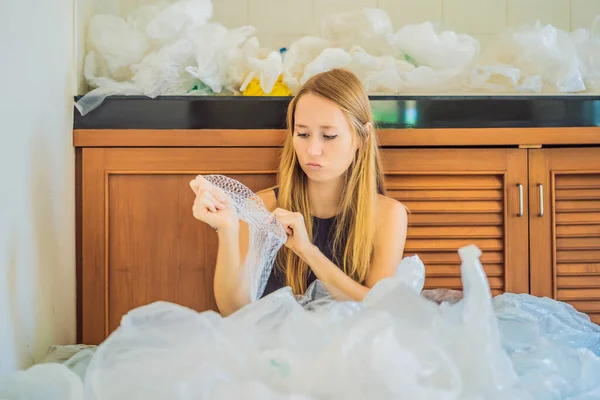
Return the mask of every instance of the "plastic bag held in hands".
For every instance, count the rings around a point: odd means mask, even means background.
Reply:
[[[199,176],[189,184],[198,195],[203,189],[220,199],[226,206],[240,220],[248,224],[250,242],[244,265],[250,279],[250,285],[251,301],[255,301],[261,297],[271,272],[276,254],[288,238],[283,227],[279,222],[265,206],[261,198],[240,182],[222,175],[209,175]]]
[[[237,216],[233,205],[230,198],[220,189],[214,186],[206,179],[200,175],[190,182],[190,186],[192,190],[196,195],[193,207],[193,211],[194,217],[210,225],[213,229],[218,230],[221,222],[225,223],[225,219],[230,218],[235,220]]]

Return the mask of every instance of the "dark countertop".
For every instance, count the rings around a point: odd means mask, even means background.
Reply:
[[[463,128],[524,127],[567,127],[600,126],[600,95],[568,95],[518,96],[499,95],[493,96],[370,96],[376,126],[380,128]],[[285,117],[290,97],[197,96],[164,96],[153,99],[142,96],[110,96],[101,105],[83,117],[75,107],[74,129],[285,129]]]

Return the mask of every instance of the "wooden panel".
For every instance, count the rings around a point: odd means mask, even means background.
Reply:
[[[567,144],[600,144],[600,127],[546,127],[544,128],[443,128],[421,129],[382,129],[377,131],[378,139],[381,146],[425,147],[472,146],[503,146]],[[286,130],[234,130],[212,129],[186,130],[115,129],[105,130],[82,129],[73,131],[73,139],[75,147],[241,147],[245,146],[268,147],[281,147]]]
[[[570,303],[580,311],[588,313],[593,320],[600,323],[600,149],[589,148],[587,149],[560,149],[532,150],[530,160],[531,194],[531,271],[532,293],[539,296],[546,296]],[[539,215],[539,183],[544,186],[544,216]]]
[[[507,290],[514,292],[529,292],[528,274],[527,209],[522,217],[518,217],[519,195],[517,183],[523,184],[524,207],[527,196],[527,155],[525,150],[479,150],[475,151],[430,149],[416,150],[399,150],[383,149],[388,194],[404,203],[410,209],[408,237],[404,255],[418,254],[426,266],[427,273],[425,287],[431,289],[439,287],[457,289],[462,288],[458,248],[470,244],[476,244],[482,251],[481,259],[493,294],[497,295]]]
[[[109,175],[108,218],[109,243],[108,248],[108,273],[109,285],[108,298],[109,332],[117,328],[123,315],[133,308],[159,300],[169,301],[201,311],[212,309],[217,311],[213,290],[214,268],[216,260],[217,236],[213,229],[193,218],[191,212],[194,196],[188,185],[195,175],[123,175]],[[275,174],[253,175],[228,175],[256,191],[275,184]]]
[[[98,344],[118,325],[122,316],[132,308],[158,300],[174,301],[201,311],[215,308],[212,286],[216,238],[214,231],[192,217],[193,193],[189,187],[189,181],[198,173],[224,173],[239,180],[255,191],[274,184],[279,153],[278,149],[202,149],[170,149],[166,152],[161,149],[104,149],[83,149],[82,212],[82,343]]]

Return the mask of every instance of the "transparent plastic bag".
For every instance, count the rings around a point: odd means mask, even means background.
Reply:
[[[77,375],[62,364],[53,363],[35,365],[24,371],[19,371],[7,374],[0,374],[0,399],[5,400],[84,400],[82,380]]]
[[[390,18],[384,10],[376,8],[363,8],[355,10],[336,13],[323,18],[320,24],[321,37],[328,41],[332,44],[332,48],[341,48],[349,51],[352,47],[358,46],[364,48],[370,53],[376,56],[388,54],[389,56],[394,49],[392,41],[393,28]]]
[[[394,38],[394,42],[397,47],[412,60],[414,60],[416,66],[428,66],[435,70],[444,70],[448,69],[453,70],[460,71],[470,67],[475,63],[480,51],[481,47],[477,39],[465,34],[458,34],[452,31],[445,30],[438,35],[430,21],[419,24],[409,24],[404,26],[395,33]]]
[[[79,378],[83,381],[89,364],[97,348],[95,345],[54,345],[49,348],[43,363],[58,363],[62,364],[78,375]]]
[[[301,79],[299,83],[302,85],[307,82],[310,78],[319,73],[331,70],[335,68],[346,68],[352,62],[352,58],[348,52],[340,48],[327,48],[320,53],[315,59],[306,65]]]
[[[88,37],[89,47],[89,54],[94,54],[94,63],[103,63],[95,68],[105,67],[104,74],[108,77],[118,80],[126,80],[132,78],[131,66],[141,61],[149,49],[150,44],[146,36],[133,26],[125,22],[122,18],[111,15],[94,15],[89,22],[89,33]]]
[[[578,55],[581,62],[580,66],[587,91],[600,92],[600,14],[594,20],[591,30],[585,29],[579,29],[571,33],[571,37]]]
[[[330,42],[324,39],[316,37],[306,36],[291,44],[283,56],[283,80],[294,96],[299,91],[301,84],[300,82],[304,74],[306,66],[310,63],[327,48],[331,46]]]
[[[120,326],[100,347],[89,368],[86,383],[86,394],[97,400],[106,399],[178,398],[223,399],[248,387],[258,388],[244,398],[262,395],[292,395],[307,398],[425,398],[448,399],[524,395],[520,390],[509,358],[501,348],[485,275],[477,261],[478,251],[472,247],[461,250],[465,298],[455,305],[443,309],[425,299],[398,278],[399,284],[391,291],[378,284],[368,293],[372,300],[363,302],[330,300],[323,287],[315,286],[315,290],[300,298],[292,295],[290,288],[282,288],[224,318],[213,312],[199,313],[177,305],[161,302],[133,310],[124,317]]]
[[[212,0],[179,0],[170,5],[151,20],[146,27],[146,33],[149,38],[156,39],[167,42],[180,37],[186,29],[192,29],[205,24],[213,17]]]
[[[222,175],[205,175],[196,177],[195,179],[204,179],[217,188],[233,202],[238,218],[248,224],[249,232],[249,241],[248,250],[243,268],[247,271],[250,279],[250,289],[251,301],[255,301],[261,297],[272,270],[277,252],[288,239],[282,224],[265,207],[262,199],[240,182]],[[189,184],[194,187],[193,181]]]

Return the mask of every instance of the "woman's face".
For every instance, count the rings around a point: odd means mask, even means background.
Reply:
[[[332,102],[317,95],[307,94],[301,97],[296,105],[293,144],[299,163],[310,180],[324,182],[337,179],[344,174],[354,159],[358,146],[358,142],[343,112]]]

